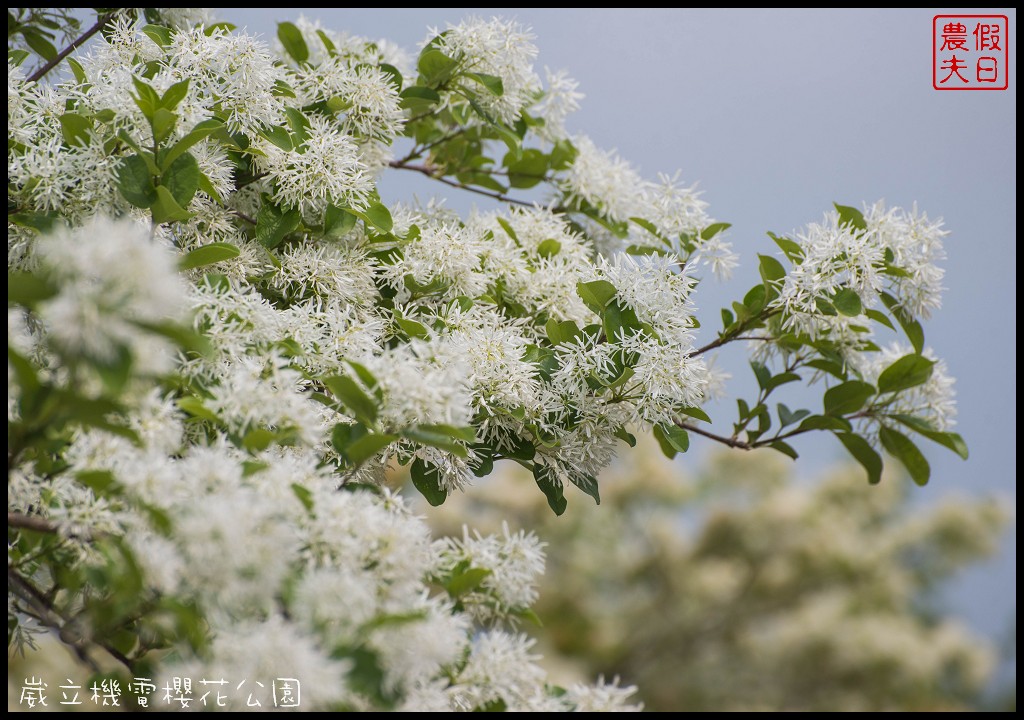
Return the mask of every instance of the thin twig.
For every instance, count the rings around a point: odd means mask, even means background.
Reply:
[[[402,161],[390,161],[389,166],[395,169],[415,171],[451,187],[461,189],[507,203],[530,207],[535,207],[536,203],[514,198],[495,192],[472,187],[437,174],[434,170],[426,166],[410,164]]]
[[[250,216],[245,214],[240,211],[236,210],[230,211],[237,217],[246,222],[254,226],[257,226],[257,221]]]
[[[746,442],[733,438],[718,435],[685,421],[680,421],[676,420],[676,425],[681,428],[713,440],[733,448],[748,450],[752,449],[756,446]]]
[[[51,600],[25,577],[9,567],[8,576],[9,589],[30,606],[32,613],[42,622],[56,631],[62,641],[71,647],[82,662],[86,663],[95,671],[99,671],[99,666],[89,654],[88,647],[90,643],[101,648],[121,663],[128,669],[132,670],[132,662],[124,653],[102,642],[88,639],[73,630],[69,621],[53,607]]]
[[[28,82],[37,82],[56,66],[72,52],[87,41],[94,35],[102,30],[115,16],[117,12],[111,12],[100,16],[95,24],[74,40],[51,60],[46,63],[28,78]]]
[[[8,527],[13,528],[26,529],[38,532],[49,533],[54,534],[58,532],[58,526],[51,521],[41,517],[25,515],[9,511],[8,516]]]

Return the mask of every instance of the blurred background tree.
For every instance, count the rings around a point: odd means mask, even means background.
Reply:
[[[935,591],[948,577],[993,553],[1007,518],[995,500],[951,499],[928,507],[911,504],[903,477],[887,476],[880,486],[869,487],[857,467],[832,469],[815,484],[796,481],[787,462],[768,453],[719,453],[690,475],[662,458],[653,446],[608,473],[601,508],[571,502],[568,514],[557,519],[508,472],[452,503],[435,521],[440,531],[461,534],[461,518],[473,517],[482,532],[501,524],[533,528],[547,544],[548,564],[535,608],[543,622],[547,661],[564,673],[617,675],[638,685],[647,710],[726,711],[751,710],[948,710],[979,706],[995,669],[995,653],[986,641],[940,611]]]

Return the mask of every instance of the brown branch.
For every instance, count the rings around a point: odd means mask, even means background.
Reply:
[[[681,421],[677,420],[675,424],[682,429],[692,432],[733,448],[748,450],[752,449],[757,446],[737,439],[718,435],[685,421]]]
[[[395,169],[415,171],[451,187],[464,190],[507,203],[529,207],[536,207],[538,204],[507,196],[496,192],[473,187],[457,181],[451,180],[441,175],[437,174],[435,170],[427,166],[410,164],[403,161],[390,161],[389,166]]]
[[[257,221],[250,216],[237,210],[230,211],[237,217],[246,222],[254,226],[257,226]]]
[[[37,82],[61,62],[72,52],[87,41],[94,35],[102,30],[115,16],[117,12],[110,12],[98,17],[97,22],[56,55],[53,59],[49,61],[41,67],[27,79],[30,82]]]
[[[59,529],[55,523],[42,517],[25,515],[9,511],[8,516],[8,528],[26,529],[38,532],[56,534]]]
[[[687,358],[695,357],[716,348],[724,345],[735,340],[742,339],[742,334],[746,329],[747,324],[754,321],[764,320],[780,312],[780,308],[769,309],[764,310],[757,316],[743,323],[731,334],[722,336],[711,342],[687,354]]]
[[[53,607],[52,601],[26,578],[9,567],[8,576],[9,589],[30,607],[32,615],[57,632],[60,640],[71,647],[82,662],[88,665],[95,671],[99,672],[99,666],[89,653],[89,643],[101,648],[131,671],[133,669],[131,661],[124,653],[104,643],[89,639],[72,628],[72,623]]]

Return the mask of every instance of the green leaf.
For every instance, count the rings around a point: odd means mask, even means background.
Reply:
[[[471,567],[463,571],[454,575],[444,586],[449,595],[456,599],[464,595],[477,589],[486,578],[492,574],[491,570],[485,568]]]
[[[278,26],[277,34],[278,38],[289,55],[299,64],[304,63],[309,59],[309,49],[302,33],[297,26],[290,22],[280,22]]]
[[[790,411],[786,405],[779,403],[777,406],[778,415],[780,422],[782,428],[800,421],[811,414],[809,410],[803,409],[795,411]]]
[[[513,188],[527,189],[535,186],[544,180],[548,168],[547,157],[539,150],[533,148],[520,151],[517,147],[516,151],[507,153],[502,162],[508,170],[509,183]]]
[[[400,92],[401,103],[401,107],[418,114],[428,111],[433,106],[439,103],[441,99],[439,94],[433,89],[421,86],[412,86]]]
[[[874,449],[867,440],[856,434],[844,432],[836,432],[835,434],[847,450],[865,469],[871,484],[876,484],[880,483],[883,466],[882,458]]]
[[[356,211],[357,215],[367,222],[383,232],[387,233],[392,231],[393,227],[393,219],[387,207],[378,202],[372,202],[364,211],[360,212]]]
[[[588,307],[598,315],[602,315],[606,306],[616,294],[616,288],[609,282],[605,280],[598,280],[589,282],[577,282],[577,293]]]
[[[192,213],[190,213],[179,205],[177,201],[167,187],[160,185],[156,187],[156,199],[151,208],[154,222],[158,224],[170,222],[178,222],[186,220],[192,217]]]
[[[151,121],[154,138],[157,144],[163,144],[166,139],[172,134],[177,123],[178,117],[176,114],[164,108],[161,107],[154,110]]]
[[[799,459],[799,456],[795,449],[783,441],[777,440],[767,446],[795,460]]]
[[[475,438],[475,433],[466,441],[466,434],[460,429],[442,425],[431,425],[423,424],[401,430],[401,435],[406,438],[425,445],[441,449],[463,458],[469,455],[463,442],[472,442]]]
[[[177,203],[183,208],[187,208],[198,189],[201,173],[197,161],[191,154],[186,152],[177,157],[165,171],[161,178],[161,185],[167,188]]]
[[[425,82],[430,85],[437,85],[443,83],[451,77],[457,67],[457,62],[439,50],[429,47],[419,56],[417,67]]]
[[[756,361],[750,361],[750,365],[758,382],[759,386],[762,390],[766,389],[768,384],[772,377],[771,372],[764,364]]]
[[[400,317],[396,317],[395,322],[402,330],[407,335],[411,338],[429,339],[429,331],[424,325],[416,321]]]
[[[879,294],[883,302],[900,324],[916,352],[922,353],[924,345],[924,334],[923,329],[919,322],[903,308],[900,305],[898,300],[888,293],[880,292]]]
[[[447,491],[443,488],[440,473],[438,468],[425,462],[417,457],[411,465],[411,478],[414,486],[426,499],[431,506],[437,507],[444,503],[447,497]]]
[[[854,207],[845,206],[834,203],[834,205],[839,214],[839,225],[849,225],[856,229],[863,231],[867,229],[867,225],[862,213]]]
[[[771,391],[780,386],[788,383],[802,380],[801,376],[792,372],[786,372],[774,376],[766,383],[765,388],[766,391]]]
[[[25,30],[22,34],[29,47],[47,61],[51,61],[56,58],[58,52],[52,43],[51,43],[37,31],[33,32]]]
[[[255,237],[265,248],[272,249],[281,243],[284,238],[299,226],[301,219],[301,213],[295,209],[284,211],[269,202],[264,202],[259,209],[256,219]]]
[[[598,483],[595,477],[587,474],[575,473],[570,473],[569,476],[570,481],[585,493],[592,497],[597,505],[600,505],[600,499]]]
[[[762,279],[767,283],[776,283],[784,279],[786,275],[786,270],[779,260],[771,256],[759,254],[759,269]]]
[[[923,384],[929,380],[933,372],[935,362],[921,355],[915,354],[909,354],[900,358],[883,370],[878,379],[878,387],[880,392],[896,392]]]
[[[376,421],[378,413],[377,403],[351,378],[346,376],[332,376],[323,379],[323,384],[329,389],[336,399],[346,406],[353,414],[356,420],[366,425],[371,425]]]
[[[833,306],[843,315],[850,317],[854,317],[860,315],[863,308],[860,297],[857,292],[850,288],[841,288],[832,299]]]
[[[852,426],[845,418],[823,415],[812,415],[802,421],[799,427],[800,430],[815,430],[850,431]]]
[[[930,467],[926,459],[914,443],[906,436],[886,426],[882,426],[879,431],[879,438],[884,448],[905,466],[915,483],[922,486],[928,483],[930,475]]]
[[[689,437],[687,432],[675,425],[658,424],[653,427],[653,434],[658,443],[663,453],[670,459],[674,458],[678,452],[686,453],[689,447]]]
[[[136,90],[137,94],[134,98],[137,105],[147,119],[151,121],[155,112],[160,106],[160,97],[152,87],[138,78],[133,76],[133,84]]]
[[[8,302],[28,306],[52,298],[58,293],[58,288],[42,278],[31,273],[13,272],[8,270]]]
[[[285,151],[291,151],[293,147],[291,136],[287,129],[281,126],[275,126],[264,129],[260,133],[262,136],[276,146]]]
[[[65,113],[58,118],[64,140],[70,146],[84,146],[88,145],[93,126],[91,120],[77,113]]]
[[[170,86],[165,92],[160,102],[163,108],[169,111],[173,111],[187,95],[190,82],[188,78]]]
[[[397,93],[402,90],[403,81],[403,77],[398,68],[393,65],[386,63],[380,63],[379,70],[387,76],[388,80],[392,83]]]
[[[622,440],[630,447],[632,448],[636,446],[637,441],[636,437],[625,429],[625,427],[618,427],[614,433],[614,436]]]
[[[224,128],[223,122],[216,119],[208,119],[197,124],[192,130],[162,154],[161,159],[164,166],[171,166],[178,157],[201,140]]]
[[[497,76],[483,73],[473,72],[466,72],[465,76],[474,80],[485,87],[491,94],[499,97],[504,94],[503,80]]]
[[[559,516],[563,514],[567,507],[567,502],[564,497],[564,491],[561,483],[550,468],[535,462],[533,468],[533,472],[536,483],[546,497],[549,506],[555,514]]]
[[[767,299],[767,290],[762,283],[751,288],[745,296],[743,300],[743,304],[747,309],[750,315],[757,315],[764,309]]]
[[[123,158],[117,170],[118,188],[124,198],[135,207],[144,208],[149,208],[155,203],[157,198],[152,175],[147,164],[143,158],[138,155],[132,155]]]
[[[875,309],[866,309],[864,312],[867,317],[895,331],[895,327],[886,315],[880,311]]]
[[[185,396],[176,401],[177,406],[184,412],[192,417],[207,421],[215,424],[221,424],[218,416],[211,410],[205,406],[200,398],[193,396]]]
[[[967,444],[959,434],[952,432],[944,432],[936,430],[928,423],[922,419],[914,416],[902,414],[896,414],[888,416],[893,418],[927,438],[955,452],[964,460],[968,459],[969,454]]]
[[[842,364],[833,360],[829,360],[821,358],[817,358],[806,363],[806,365],[813,368],[832,375],[844,381],[847,377],[847,371]]]
[[[328,205],[325,215],[324,222],[324,233],[326,238],[333,239],[337,239],[343,237],[350,232],[355,225],[357,219],[355,215],[342,208],[332,205]]]
[[[537,254],[543,258],[549,258],[553,257],[559,253],[561,249],[561,243],[552,238],[542,241],[537,247]]]
[[[223,242],[215,242],[192,250],[179,261],[179,269],[188,270],[228,260],[239,256],[240,250],[238,246]]]
[[[172,40],[172,35],[170,29],[164,26],[148,24],[142,27],[142,32],[148,36],[155,43],[161,47],[165,47],[171,44]]]
[[[701,407],[684,407],[679,410],[684,414],[694,418],[709,423],[713,422],[711,418]]]
[[[266,449],[277,437],[277,433],[266,428],[254,428],[247,433],[242,440],[242,444],[245,449],[256,452]]]
[[[815,304],[819,312],[827,316],[837,316],[838,312],[835,307],[830,301],[820,296],[815,298]]]
[[[703,240],[709,240],[720,233],[731,227],[731,223],[718,222],[720,223],[713,223],[709,225],[701,231],[700,235]]]
[[[71,57],[67,57],[66,62],[71,69],[76,81],[80,84],[88,84],[88,79],[83,67],[79,61]]]
[[[768,235],[784,253],[790,261],[798,263],[804,258],[804,251],[800,244],[789,238],[778,236],[771,232],[767,232]]]
[[[829,415],[844,415],[856,412],[861,409],[876,392],[875,387],[865,382],[853,380],[838,385],[827,390],[824,395],[824,405],[825,413]]]
[[[563,321],[558,321],[554,318],[549,318],[545,326],[545,331],[550,342],[554,345],[558,345],[569,342],[581,335],[581,331],[574,321],[569,320]]]
[[[355,465],[361,464],[398,439],[398,435],[373,433],[364,435],[345,446],[341,453],[347,461]]]

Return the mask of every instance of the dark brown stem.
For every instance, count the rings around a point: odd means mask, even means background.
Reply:
[[[94,35],[102,30],[115,16],[117,12],[111,12],[98,17],[97,22],[56,55],[53,59],[47,62],[28,78],[28,82],[37,82],[67,57],[72,52],[87,41]]]
[[[722,346],[730,342],[740,339],[747,326],[750,322],[765,320],[781,311],[777,308],[763,311],[756,317],[742,324],[731,334],[722,336],[711,342],[687,354],[688,358],[698,356],[718,347]]]
[[[71,622],[55,609],[50,598],[26,578],[14,570],[9,568],[8,575],[9,590],[19,597],[26,603],[31,614],[43,623],[57,632],[62,642],[71,647],[82,662],[88,665],[95,671],[99,672],[99,666],[88,652],[90,642],[104,650],[128,669],[132,670],[131,660],[123,653],[105,643],[89,640],[73,629]]]
[[[495,192],[472,187],[437,174],[435,170],[425,165],[416,165],[401,161],[390,161],[389,166],[395,169],[415,171],[448,186],[464,190],[507,203],[529,207],[536,207],[534,203],[511,197]]]
[[[735,438],[717,435],[691,423],[684,421],[676,421],[676,425],[681,428],[713,440],[733,448],[748,450],[752,449],[757,446]]]
[[[248,223],[254,226],[257,226],[257,221],[252,217],[237,210],[232,210],[232,212],[235,216]]]
[[[38,532],[49,533],[54,534],[58,532],[58,526],[50,520],[37,516],[30,516],[12,512],[8,512],[8,528],[26,529]]]

